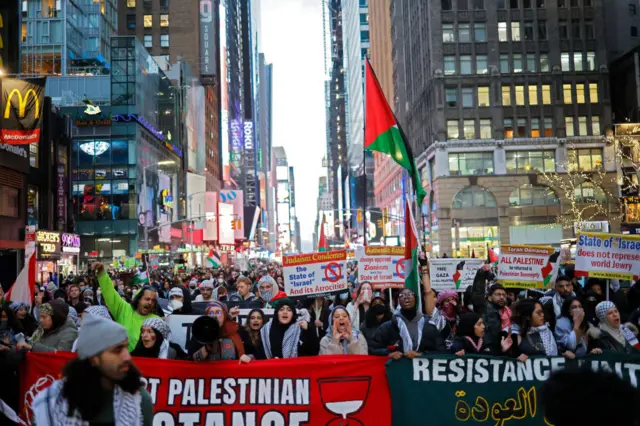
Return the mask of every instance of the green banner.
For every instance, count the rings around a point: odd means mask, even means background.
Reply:
[[[560,357],[532,357],[525,364],[510,358],[468,356],[436,355],[407,360],[391,361],[387,362],[387,376],[392,397],[393,426],[410,425],[440,426],[457,425],[464,421],[466,425],[519,426],[553,425],[545,419],[538,401],[539,388],[552,371],[578,366],[596,371],[615,372],[636,387],[640,376],[640,356],[598,355],[570,361]]]

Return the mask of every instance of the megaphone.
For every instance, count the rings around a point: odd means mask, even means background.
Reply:
[[[192,336],[197,342],[203,345],[210,345],[214,343],[218,340],[220,332],[220,326],[218,322],[215,318],[207,316],[201,316],[193,322],[192,329]]]

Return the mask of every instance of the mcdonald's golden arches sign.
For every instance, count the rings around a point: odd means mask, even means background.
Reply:
[[[37,143],[40,137],[41,125],[43,112],[44,90],[45,79],[26,80],[10,79],[2,79],[0,83],[2,88],[2,101],[0,108],[2,114],[1,129],[1,138],[3,143],[10,144],[24,144]]]

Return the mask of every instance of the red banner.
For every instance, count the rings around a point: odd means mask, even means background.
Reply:
[[[353,425],[370,425],[385,426],[391,424],[391,401],[385,373],[386,358],[381,357],[348,355],[350,356],[327,356],[261,361],[242,366],[235,361],[220,361],[205,363],[136,358],[135,362],[147,382],[147,387],[154,403],[154,424],[173,425],[242,426]],[[37,394],[61,377],[62,367],[75,355],[67,353],[29,353],[21,377],[21,390],[24,397],[23,418],[31,423],[30,405]]]

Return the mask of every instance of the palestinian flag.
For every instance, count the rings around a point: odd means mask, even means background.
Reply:
[[[325,252],[329,251],[329,248],[327,240],[325,234],[325,228],[326,220],[324,212],[322,222],[320,228],[320,237],[318,243],[318,252]]]
[[[499,258],[498,254],[494,252],[494,250],[489,248],[487,244],[487,252],[488,254],[487,263],[493,268],[497,267],[499,259]]]
[[[366,60],[365,131],[364,150],[376,151],[390,155],[397,164],[406,169],[410,177],[417,196],[417,205],[421,206],[426,194],[422,186],[420,177],[410,145],[400,128],[396,119],[386,99],[369,61]]]
[[[147,272],[146,270],[144,271],[140,271],[134,276],[133,280],[133,284],[136,285],[145,285],[149,284],[149,281]]]
[[[210,249],[210,251],[207,257],[207,261],[211,268],[218,268],[222,267],[222,263],[219,257],[216,253],[214,253],[213,249]]]
[[[27,304],[28,306],[32,306],[36,282],[37,269],[35,252],[28,257],[25,263],[25,265],[14,282],[5,295],[5,300],[12,302],[21,302]]]
[[[543,281],[545,288],[548,288],[551,282],[554,281],[557,276],[558,271],[557,262],[560,252],[556,251],[550,256],[546,265],[541,270],[543,278]]]
[[[421,309],[420,302],[421,298],[419,265],[418,258],[420,250],[417,230],[411,209],[409,200],[407,199],[405,214],[405,249],[404,258],[405,280],[405,288],[409,288],[415,292],[417,300],[417,305],[420,313]]]

